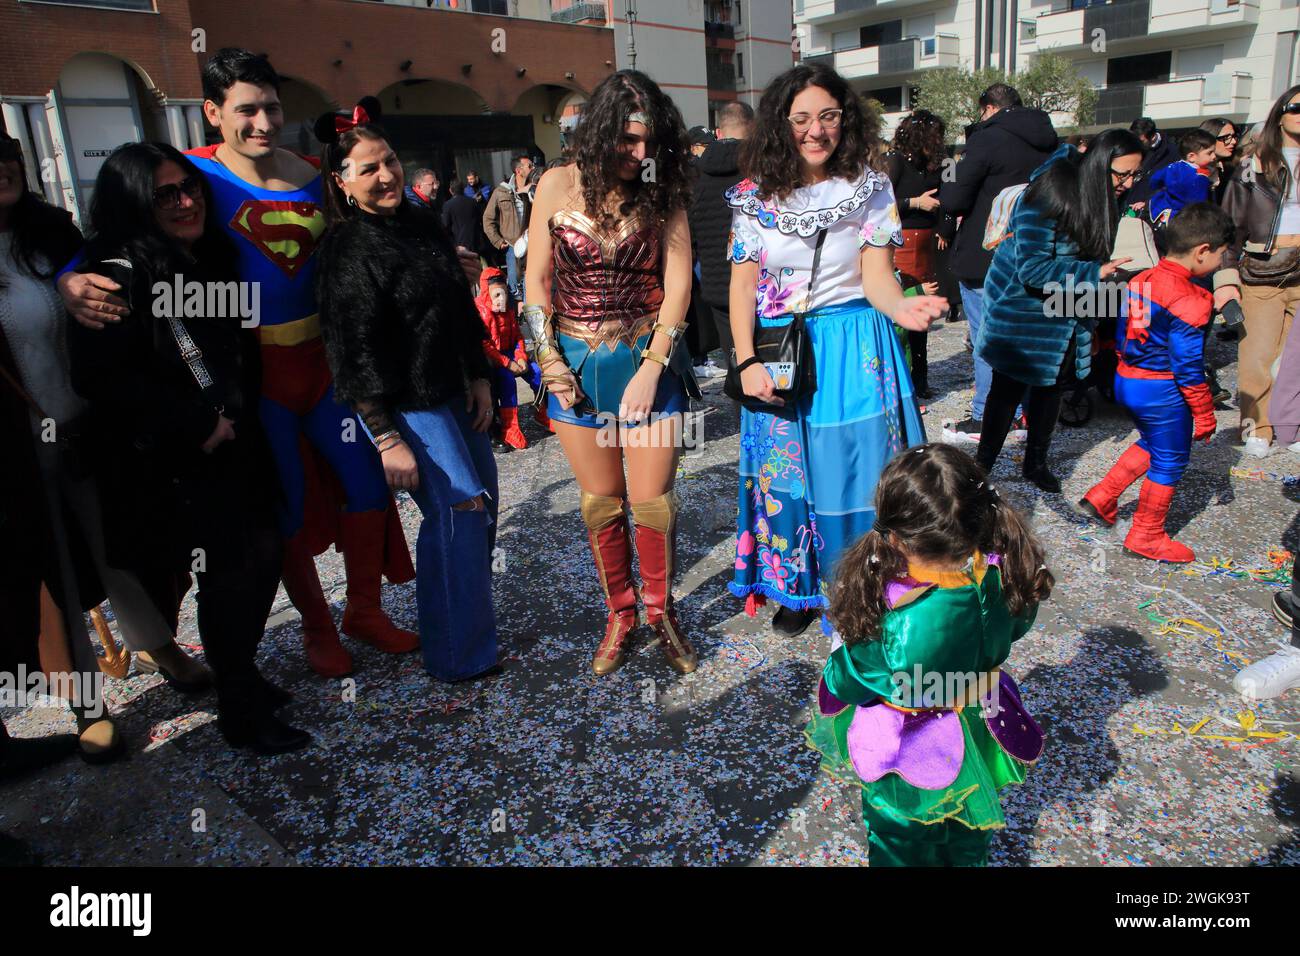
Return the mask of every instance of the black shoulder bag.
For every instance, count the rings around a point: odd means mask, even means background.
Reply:
[[[736,363],[733,351],[724,385],[724,393],[750,410],[776,412],[780,407],[744,393],[740,374],[753,364],[762,364],[772,377],[776,387],[775,395],[783,400],[786,408],[815,392],[817,387],[815,363],[805,321],[806,312],[796,312],[788,325],[763,328],[756,316],[753,334],[754,356],[741,363]],[[807,292],[807,305],[812,306],[814,284],[828,230],[824,228],[818,232]]]

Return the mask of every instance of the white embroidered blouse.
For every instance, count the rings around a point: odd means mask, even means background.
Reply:
[[[758,314],[768,318],[852,301],[863,297],[860,253],[863,246],[903,245],[902,229],[889,179],[869,168],[855,183],[837,178],[799,188],[779,203],[773,198],[764,201],[757,198],[758,185],[747,179],[729,188],[724,196],[733,209],[728,258],[733,263],[756,261],[761,266],[756,298]],[[811,302],[806,301],[818,230],[828,229]]]

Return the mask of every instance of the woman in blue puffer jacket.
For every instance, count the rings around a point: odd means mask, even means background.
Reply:
[[[986,315],[974,348],[994,370],[976,458],[990,472],[1004,443],[1018,405],[1023,406],[1028,427],[1023,473],[1026,479],[1045,491],[1060,494],[1061,486],[1047,465],[1047,453],[1060,408],[1063,386],[1089,375],[1092,346],[1092,323],[1102,299],[1097,283],[1112,276],[1127,260],[1109,260],[1121,214],[1121,197],[1139,179],[1143,148],[1137,137],[1126,130],[1108,130],[1096,137],[1086,154],[1064,144],[1035,172],[1012,212],[1007,237],[997,246],[985,284]]]

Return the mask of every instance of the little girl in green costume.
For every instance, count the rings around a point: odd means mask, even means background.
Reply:
[[[1000,499],[983,470],[967,454],[947,444],[928,444],[900,453],[885,467],[876,489],[876,526],[844,555],[831,599],[832,651],[821,678],[816,713],[807,731],[810,745],[823,753],[823,769],[860,781],[871,866],[984,866],[992,830],[1006,826],[997,792],[1010,783],[1021,783],[1044,747],[1042,731],[1023,707],[1016,683],[1001,667],[1013,643],[1028,631],[1054,583],[1041,547],[1018,512]]]

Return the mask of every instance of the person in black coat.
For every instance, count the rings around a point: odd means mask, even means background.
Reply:
[[[450,189],[450,198],[442,205],[441,220],[443,225],[456,245],[477,253],[481,252],[482,240],[481,208],[479,203],[465,193],[463,185],[459,179],[452,179]]]
[[[320,246],[317,291],[322,333],[337,398],[356,409],[380,455],[390,488],[409,491],[423,514],[417,545],[417,603],[420,637],[427,672],[449,683],[484,676],[497,670],[497,635],[491,588],[491,569],[498,501],[496,466],[487,434],[494,416],[483,327],[454,247],[435,216],[403,200],[403,168],[380,127],[365,123],[338,133],[333,114],[325,114],[315,126],[321,140],[327,231]],[[447,207],[474,201],[454,190]]]
[[[82,270],[113,278],[129,296],[131,313],[100,331],[69,323],[69,346],[73,387],[91,403],[90,419],[111,564],[155,581],[185,570],[197,573],[198,626],[218,693],[218,727],[231,746],[247,746],[264,755],[306,747],[311,736],[280,721],[272,711],[288,697],[257,671],[255,656],[280,581],[281,543],[274,512],[280,491],[270,447],[257,416],[260,388],[260,350],[252,329],[222,308],[199,315],[165,294],[178,279],[209,294],[217,284],[237,281],[236,254],[214,217],[209,184],[190,160],[168,144],[140,143],[120,147],[105,162],[97,179],[91,211],[92,232]]]
[[[1140,170],[1140,178],[1133,184],[1126,199],[1127,208],[1143,209],[1149,201],[1152,193],[1152,178],[1155,172],[1181,159],[1176,140],[1172,140],[1159,131],[1154,121],[1147,117],[1140,117],[1131,123],[1130,132],[1136,133],[1146,150]]]
[[[982,288],[994,253],[983,248],[983,238],[993,201],[1004,188],[1028,182],[1030,173],[1048,159],[1058,144],[1058,136],[1047,113],[1023,107],[1018,91],[1002,82],[987,88],[979,99],[981,119],[966,128],[966,148],[955,168],[955,177],[945,176],[938,197],[945,216],[938,237],[952,246],[947,263],[960,285],[962,304],[972,343],[977,341],[983,314]],[[975,392],[970,418],[958,425],[958,430],[978,435],[992,376],[991,367],[975,356]],[[956,216],[963,220],[954,235]]]
[[[724,196],[725,191],[743,178],[739,168],[739,153],[742,141],[750,135],[754,121],[754,110],[747,103],[735,102],[722,107],[717,114],[717,138],[694,162],[698,177],[694,186],[694,199],[687,216],[698,256],[702,299],[711,311],[725,358],[732,349],[729,310],[729,297],[731,266],[727,253],[733,211]]]

